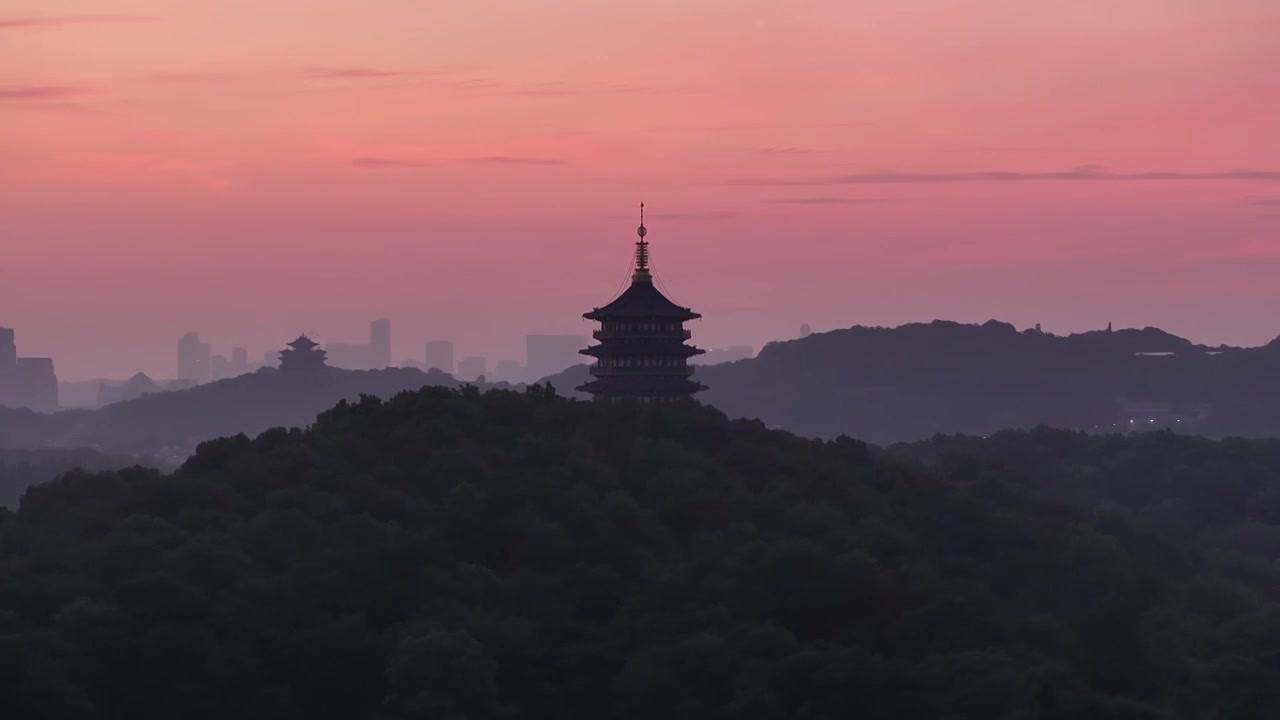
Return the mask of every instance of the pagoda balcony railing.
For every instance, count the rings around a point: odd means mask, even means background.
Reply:
[[[617,339],[676,339],[687,340],[692,338],[691,330],[685,329],[674,331],[652,330],[607,330],[601,329],[592,332],[593,338],[598,340]]]
[[[682,367],[640,366],[624,366],[602,367],[598,364],[594,364],[589,367],[590,374],[594,376],[617,376],[621,375],[632,376],[671,376],[690,377],[696,373],[695,367],[691,366]]]

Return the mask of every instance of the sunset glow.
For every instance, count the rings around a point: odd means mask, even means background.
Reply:
[[[359,340],[375,316],[395,322],[394,359],[419,358],[427,338],[450,337],[467,353],[520,358],[526,333],[590,333],[582,312],[606,302],[626,276],[639,202],[645,201],[656,272],[674,300],[699,308],[698,344],[711,347],[794,337],[801,322],[817,330],[918,321],[999,319],[1061,333],[1096,328],[1156,325],[1203,343],[1261,344],[1280,333],[1280,5],[1270,0],[1081,0],[1077,2],[894,0],[775,2],[708,0],[497,2],[493,0],[109,0],[10,0],[0,18],[0,325],[17,328],[24,355],[55,357],[60,377],[173,375],[173,343],[191,329],[221,349],[242,344],[256,357],[303,332],[326,341]]]

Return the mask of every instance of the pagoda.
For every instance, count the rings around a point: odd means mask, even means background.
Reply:
[[[293,373],[314,371],[326,367],[326,354],[324,350],[318,348],[318,344],[311,340],[306,335],[302,335],[288,345],[288,349],[280,352],[280,371]]]
[[[649,250],[641,203],[641,217],[635,254],[635,265],[630,287],[610,303],[584,314],[585,319],[601,322],[601,328],[592,334],[600,343],[581,350],[581,354],[597,359],[589,370],[594,379],[576,388],[599,399],[671,401],[689,399],[695,393],[708,388],[690,379],[695,369],[688,364],[688,358],[704,353],[701,349],[685,344],[692,336],[683,323],[702,317],[698,313],[674,303],[655,287],[649,264]]]

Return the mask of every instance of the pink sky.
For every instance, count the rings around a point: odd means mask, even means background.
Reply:
[[[993,317],[1057,332],[1154,324],[1206,343],[1260,344],[1280,334],[1280,7],[1274,0],[829,0],[787,3],[746,0],[548,0],[518,3],[508,0],[7,0],[0,11],[0,324],[17,328],[21,355],[53,356],[61,377],[174,375],[176,338],[194,329],[221,354],[243,345],[256,357],[305,330],[323,342],[360,340],[375,316],[393,320],[396,359],[420,357],[427,338],[453,338],[461,353],[522,360],[525,333],[589,333],[580,313],[607,302],[625,275],[639,201],[647,203],[656,269],[675,299],[703,313],[694,338],[704,348],[793,337],[802,321],[818,329],[948,319],[979,322]]]

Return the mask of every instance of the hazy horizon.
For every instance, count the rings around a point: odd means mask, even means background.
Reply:
[[[16,328],[20,355],[52,357],[61,379],[174,375],[177,338],[194,330],[220,354],[245,346],[254,360],[304,331],[324,343],[363,341],[374,317],[393,322],[393,361],[420,357],[427,338],[452,339],[462,355],[523,360],[526,333],[590,334],[581,313],[608,301],[626,275],[639,201],[646,202],[656,269],[673,298],[705,316],[690,326],[698,346],[754,345],[796,336],[801,322],[818,330],[946,319],[970,323],[996,319],[1062,334],[1106,327],[1156,326],[1205,344],[1261,345],[1280,334],[1275,276],[1280,267],[1280,43],[1280,6],[1261,0],[1040,3],[817,0],[796,5],[720,0],[506,4],[479,2],[104,2],[17,0],[0,12],[0,197],[5,259],[0,268],[0,325]]]

